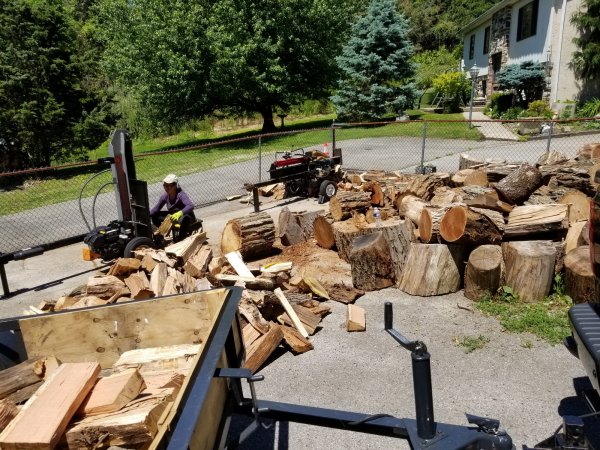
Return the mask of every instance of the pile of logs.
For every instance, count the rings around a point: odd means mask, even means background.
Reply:
[[[282,213],[279,218],[279,234],[283,245],[295,245],[313,239],[323,249],[336,250],[339,258],[349,265],[353,287],[362,292],[394,286],[411,295],[430,296],[455,292],[463,288],[467,297],[476,300],[486,295],[493,295],[505,284],[524,302],[538,301],[549,295],[556,275],[563,276],[567,293],[576,301],[593,301],[593,276],[590,268],[587,225],[590,197],[596,192],[594,177],[600,152],[600,144],[588,144],[581,149],[576,158],[570,159],[558,152],[545,153],[535,165],[500,161],[477,161],[465,154],[461,155],[457,172],[419,175],[373,171],[362,173],[346,173],[344,180],[338,184],[338,193],[329,201],[329,210],[315,213]],[[234,247],[248,257],[253,257],[252,243],[258,233],[250,233],[243,224]],[[375,223],[374,208],[380,209],[381,222]]]
[[[106,448],[115,445],[131,448],[148,448],[157,433],[161,416],[170,406],[182,385],[194,359],[189,357],[199,353],[200,344],[139,349],[124,352],[112,368],[104,370],[100,379],[100,366],[98,362],[62,363],[52,356],[34,358],[0,372],[0,447],[4,449],[45,448]],[[21,402],[26,402],[25,406],[18,406]]]

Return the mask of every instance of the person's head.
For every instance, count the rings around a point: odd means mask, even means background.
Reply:
[[[163,180],[163,186],[166,192],[170,194],[176,192],[178,187],[178,177],[174,174],[168,174]]]

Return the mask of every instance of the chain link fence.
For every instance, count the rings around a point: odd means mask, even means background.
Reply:
[[[546,151],[558,151],[573,159],[584,144],[600,142],[600,121],[595,118],[564,121],[443,121],[417,120],[375,123],[346,124],[334,123],[332,127],[294,131],[212,142],[204,145],[157,152],[135,153],[136,177],[147,182],[150,204],[154,203],[162,191],[162,179],[168,173],[176,173],[197,208],[223,201],[229,196],[240,194],[246,195],[252,184],[269,179],[269,167],[281,153],[297,150],[323,150],[324,143],[342,149],[344,170],[378,170],[420,173],[424,171],[453,172],[458,171],[460,155],[466,153],[470,158],[482,161],[535,163]],[[0,174],[0,253],[8,253],[24,248],[41,245],[54,246],[79,239],[91,229],[108,223],[117,218],[114,188],[110,166],[91,162]]]

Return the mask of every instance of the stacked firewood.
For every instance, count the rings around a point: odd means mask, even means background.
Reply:
[[[101,372],[100,365],[97,361],[62,363],[53,356],[33,358],[0,372],[0,447],[4,449],[37,448],[106,448],[114,445],[147,448],[160,430],[160,417],[169,410],[194,360],[193,356],[200,351],[201,345],[180,345],[132,350],[122,353],[112,367]]]

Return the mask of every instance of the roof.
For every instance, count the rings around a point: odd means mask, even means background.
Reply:
[[[498,3],[486,11],[478,17],[469,23],[463,28],[459,32],[464,35],[491,19],[494,14],[505,7],[510,6],[518,2],[520,0],[503,0]]]

